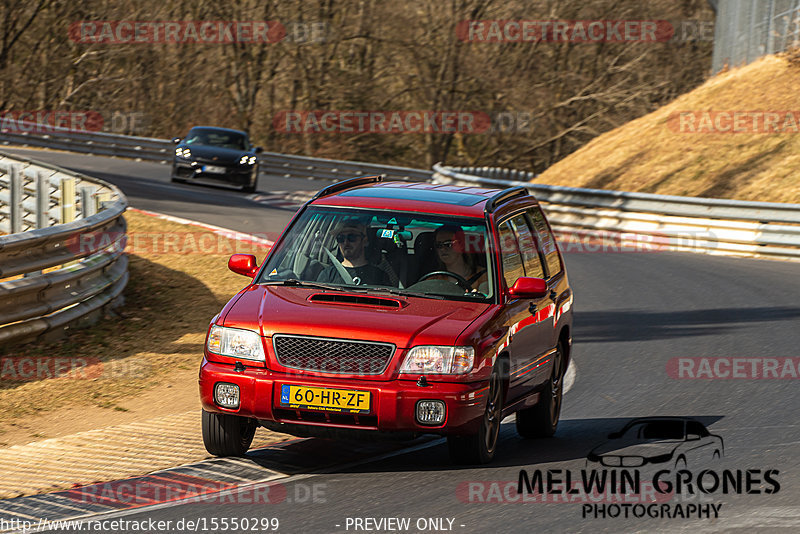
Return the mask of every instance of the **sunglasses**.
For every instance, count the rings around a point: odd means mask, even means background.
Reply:
[[[337,234],[336,239],[337,243],[342,244],[346,240],[351,243],[354,243],[363,238],[363,234],[355,233],[349,233],[347,234]]]
[[[449,249],[453,248],[453,247],[457,241],[453,240],[447,240],[449,241],[445,241],[437,242],[435,243],[435,247],[438,249],[445,249],[445,248]]]

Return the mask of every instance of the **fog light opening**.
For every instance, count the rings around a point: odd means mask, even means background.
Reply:
[[[240,398],[239,388],[237,384],[224,383],[216,383],[214,390],[214,398],[216,403],[220,406],[227,408],[239,408]]]
[[[417,422],[423,425],[440,425],[445,421],[446,411],[445,403],[440,400],[422,400],[417,402],[416,409],[416,418]]]

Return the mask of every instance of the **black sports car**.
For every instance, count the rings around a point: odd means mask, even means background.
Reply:
[[[262,152],[261,147],[252,147],[247,133],[231,129],[203,126],[199,126],[191,129],[184,138],[174,138],[173,142],[177,144],[170,179],[175,182],[185,182],[189,180],[208,180],[225,182],[239,186],[246,192],[255,192],[258,176],[258,154]]]

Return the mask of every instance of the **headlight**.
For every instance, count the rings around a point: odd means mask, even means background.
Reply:
[[[403,373],[424,374],[463,374],[472,370],[474,361],[474,349],[470,347],[432,346],[419,346],[412,348],[406,356],[399,372]]]
[[[258,333],[248,330],[213,326],[210,331],[206,343],[206,347],[209,352],[230,357],[258,361],[266,361],[261,338]]]
[[[253,165],[256,161],[256,157],[254,156],[243,155],[239,160],[239,164],[245,165],[245,164],[249,165]]]
[[[175,152],[176,156],[181,157],[187,159],[191,158],[191,152],[189,148],[176,148]]]

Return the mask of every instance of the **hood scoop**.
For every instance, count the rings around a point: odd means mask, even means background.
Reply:
[[[398,309],[403,306],[403,302],[398,299],[352,294],[330,293],[316,293],[308,297],[309,302],[369,307],[378,307]]]

